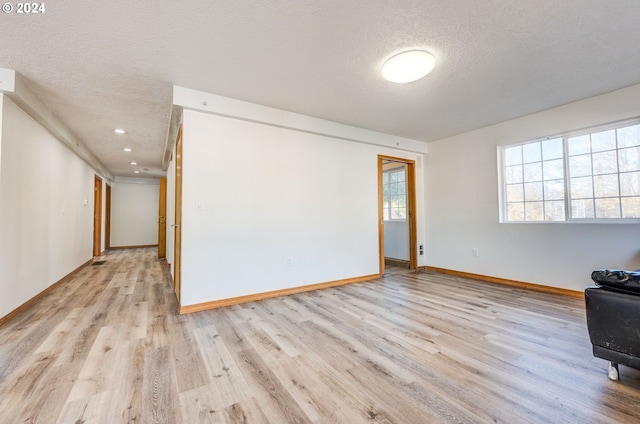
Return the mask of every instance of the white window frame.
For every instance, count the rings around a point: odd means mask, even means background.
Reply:
[[[397,173],[401,172],[404,173],[404,194],[397,194],[395,196],[404,195],[405,201],[404,207],[405,213],[405,218],[392,218],[392,210],[394,209],[390,198],[389,199],[383,194],[383,220],[387,222],[391,221],[396,222],[406,222],[408,214],[408,187],[407,178],[408,174],[405,166],[399,166],[397,167],[383,170],[383,176],[386,174],[389,179],[392,173]],[[384,178],[383,181],[383,191],[384,193],[384,186],[389,184],[389,180],[387,184],[384,184]],[[388,218],[384,218],[385,214]],[[387,195],[392,196],[390,193]]]
[[[578,155],[569,156],[569,140],[580,136],[589,135],[636,125],[640,125],[640,117],[632,119],[620,121],[565,133],[502,146],[498,146],[499,215],[499,222],[504,223],[528,224],[555,223],[628,223],[635,224],[640,223],[640,217],[632,217],[628,218],[618,217],[612,218],[602,217],[576,218],[572,217],[572,200],[580,200],[572,198],[570,158]],[[513,147],[530,145],[535,143],[539,143],[556,139],[562,139],[563,180],[564,188],[564,220],[548,220],[544,217],[540,220],[508,220],[507,186],[506,179],[507,167],[505,155],[505,150]],[[615,148],[607,151],[615,152],[617,171],[607,175],[616,175],[618,182],[618,188],[620,188],[620,176],[626,172],[620,170],[620,162],[618,158],[620,151],[629,148],[620,146],[617,136]],[[605,199],[594,192],[591,197],[584,197],[588,200]],[[593,153],[591,143],[589,153],[583,153],[588,157],[593,164]],[[637,196],[626,196],[618,191],[617,200]],[[593,178],[599,175],[592,169],[591,173],[585,177]],[[543,174],[541,182],[543,186],[545,182]],[[542,202],[547,201],[543,195]],[[545,162],[542,157],[540,163]],[[527,203],[525,198],[522,203]]]

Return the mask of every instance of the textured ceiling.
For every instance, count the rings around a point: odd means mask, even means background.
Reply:
[[[46,12],[32,15],[4,14],[0,15],[0,67],[18,71],[38,95],[116,176],[133,176],[132,169],[148,168],[142,175],[161,176],[161,162],[170,119],[172,84],[427,142],[617,89],[640,83],[640,3],[636,0],[547,0],[525,1],[504,0],[328,1],[273,0],[107,1],[56,0],[45,3]],[[437,57],[437,68],[425,79],[402,86],[382,80],[378,74],[383,61],[402,50],[424,47]],[[111,130],[119,126],[127,129],[128,133],[117,137]],[[132,154],[121,151],[124,146],[133,147]],[[129,164],[132,159],[140,164],[134,167]]]

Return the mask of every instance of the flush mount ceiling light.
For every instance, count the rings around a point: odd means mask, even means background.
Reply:
[[[133,161],[129,163],[132,165],[137,165],[137,162]]]
[[[382,76],[388,81],[396,83],[405,83],[412,82],[424,77],[432,71],[435,66],[435,57],[426,51],[414,50],[403,52],[392,57],[382,66]]]
[[[127,132],[123,129],[117,128],[113,130],[115,133],[120,134],[124,134]]]
[[[123,148],[123,151],[127,152],[131,152],[133,150],[130,148]]]

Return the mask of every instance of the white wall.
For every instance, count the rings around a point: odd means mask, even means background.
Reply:
[[[183,132],[183,158],[182,305],[188,305],[287,288],[375,274],[379,272],[378,239],[377,154],[383,154],[417,160],[418,196],[418,211],[424,211],[422,155],[383,147],[345,141],[329,137],[185,110]],[[424,221],[418,216],[418,243],[423,243]]]
[[[0,317],[7,314],[92,258],[93,198],[94,170],[48,132],[5,96],[3,96],[0,144]]]
[[[158,239],[159,179],[143,178],[126,178],[118,177],[112,185],[111,218],[111,247],[157,245]]]
[[[410,260],[409,239],[409,228],[408,221],[384,221],[384,253],[386,258],[390,258],[408,261]]]
[[[427,263],[431,266],[576,290],[581,290],[590,285],[590,274],[592,270],[603,267],[640,268],[640,224],[594,224],[556,223],[500,224],[498,211],[497,146],[519,142],[623,119],[640,115],[640,85],[632,87],[531,115],[429,144],[429,152],[426,165],[427,242],[426,247]],[[479,257],[472,256],[472,248],[479,248]]]

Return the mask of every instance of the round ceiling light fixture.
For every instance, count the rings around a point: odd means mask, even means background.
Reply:
[[[397,54],[386,61],[382,68],[382,76],[388,81],[396,83],[406,83],[415,81],[422,78],[428,74],[434,69],[436,60],[434,56],[428,52],[420,50],[413,50]]]
[[[121,135],[126,133],[126,130],[120,128],[116,128],[112,130],[114,131],[114,132]]]

